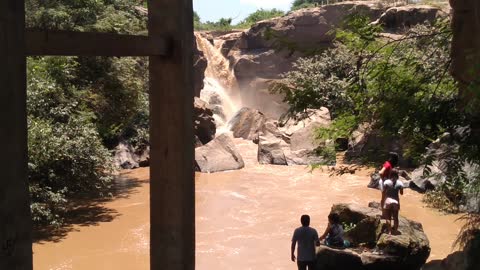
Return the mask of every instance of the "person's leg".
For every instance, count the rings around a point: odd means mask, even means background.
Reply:
[[[387,233],[390,234],[392,233],[392,227],[391,222],[392,216],[392,212],[390,206],[392,205],[387,205],[385,209],[385,216],[387,227]]]
[[[307,263],[302,261],[298,261],[297,259],[297,262],[298,270],[307,270]]]
[[[399,209],[397,205],[393,210],[392,208],[393,222],[394,220],[393,232],[396,233],[398,232],[399,220]]]

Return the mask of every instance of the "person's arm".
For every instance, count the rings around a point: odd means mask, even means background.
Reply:
[[[385,167],[381,167],[383,168],[379,171],[379,174],[383,180],[385,172],[386,168]]]
[[[321,237],[320,236],[319,241],[324,240],[326,238],[330,231],[330,222],[327,226],[327,227],[325,231]]]
[[[318,235],[318,234],[315,230],[315,236],[314,237],[315,241],[315,245],[318,246],[320,246],[320,241]]]
[[[296,245],[296,241],[292,241],[291,248],[291,259],[294,263],[295,262],[296,258],[294,254]]]

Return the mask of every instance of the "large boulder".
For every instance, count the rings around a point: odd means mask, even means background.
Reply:
[[[385,224],[381,219],[381,211],[377,209],[357,206],[350,204],[338,204],[333,206],[331,212],[339,214],[341,222],[349,225],[353,227],[345,232],[345,238],[351,242],[352,248],[341,250],[322,247],[317,252],[317,269],[350,269],[355,270],[375,269],[416,270],[421,268],[425,263],[430,253],[429,240],[423,231],[422,224],[400,217],[399,235],[390,235],[383,233]],[[362,246],[361,254],[356,248]]]
[[[232,139],[226,134],[222,134],[214,139],[214,140],[203,146],[196,148],[195,153],[195,169],[200,172],[211,173],[230,170],[236,170],[240,169],[244,167],[244,162],[241,156],[237,150]]]
[[[125,141],[121,141],[114,151],[114,159],[113,157],[115,167],[122,169],[133,169],[141,167],[145,167],[149,166],[150,156],[150,147],[147,145],[143,145],[136,147]]]
[[[287,160],[285,156],[284,149],[288,148],[288,144],[287,144],[281,139],[274,136],[260,136],[258,146],[258,162],[261,164],[287,165],[288,165]]]
[[[388,29],[402,30],[407,29],[416,25],[428,23],[433,24],[438,18],[445,17],[449,14],[445,12],[440,8],[426,5],[408,5],[406,6],[394,7],[390,8],[379,18],[378,23]]]
[[[194,103],[194,114],[193,112],[194,117],[193,121],[194,125],[194,132],[197,146],[205,144],[211,141],[215,137],[216,131],[216,126],[215,121],[213,117],[213,113],[211,109],[207,107],[207,103],[196,97],[195,96]]]
[[[264,114],[257,110],[245,107],[238,111],[235,115],[229,122],[229,126],[235,138],[242,138],[248,140],[253,140],[257,139],[259,135],[262,131],[267,119]]]

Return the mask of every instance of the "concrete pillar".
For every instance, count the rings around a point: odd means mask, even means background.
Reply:
[[[0,269],[17,270],[32,269],[31,223],[28,191],[27,186],[27,133],[26,110],[26,67],[24,47],[24,0],[2,0],[0,4],[0,129],[0,147],[2,151],[0,158]]]
[[[192,0],[150,0],[148,4],[149,12],[149,35],[154,38],[163,36],[171,39],[171,54],[167,57],[150,57],[150,138],[151,148],[150,171],[151,175],[150,196],[151,207],[150,212],[151,234],[150,241],[150,261],[152,270],[193,270],[195,266],[195,214],[193,157],[194,158],[192,113],[193,109],[193,20]]]

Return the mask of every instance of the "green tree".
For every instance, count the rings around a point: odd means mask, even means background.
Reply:
[[[269,9],[271,10],[263,9],[259,9],[253,13],[248,16],[235,27],[240,28],[249,28],[254,24],[260,21],[269,19],[282,16],[286,13],[282,11],[277,9]]]

